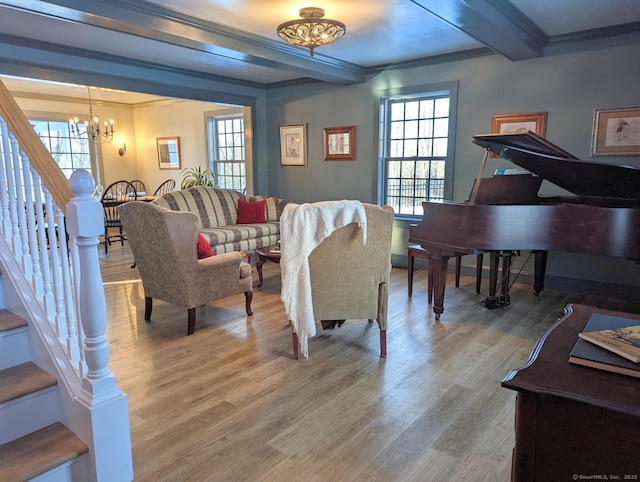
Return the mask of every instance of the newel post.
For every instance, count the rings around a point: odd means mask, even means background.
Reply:
[[[85,337],[84,344],[85,359],[88,370],[83,381],[83,388],[95,395],[114,386],[115,380],[108,367],[109,351],[106,335],[106,303],[98,259],[97,247],[99,243],[98,237],[104,232],[103,212],[99,202],[93,198],[94,182],[92,177],[86,170],[76,170],[70,179],[70,187],[75,196],[67,205],[67,228],[71,237],[75,237],[78,250],[80,280],[74,280],[79,294],[80,319]]]
[[[70,179],[70,187],[75,197],[67,204],[67,228],[71,237],[75,237],[78,250],[79,278],[74,280],[78,295],[79,317],[84,333],[83,351],[87,369],[86,375],[82,377],[82,393],[78,400],[90,411],[89,424],[79,428],[79,437],[90,446],[90,461],[95,475],[91,478],[100,481],[133,481],[133,472],[128,405],[127,397],[117,386],[115,377],[108,367],[109,351],[106,334],[107,317],[105,296],[98,258],[99,237],[104,231],[103,211],[100,203],[93,196],[95,184],[93,178],[85,169],[75,170]]]

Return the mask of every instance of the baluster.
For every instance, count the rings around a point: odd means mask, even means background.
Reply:
[[[17,208],[20,249],[20,254],[22,262],[22,268],[26,278],[30,278],[32,274],[31,257],[30,258],[28,239],[28,228],[26,218],[26,208],[24,198],[24,182],[22,178],[22,174],[20,158],[20,149],[16,138],[10,133],[10,140],[12,148],[13,167]]]
[[[59,252],[61,263],[61,270],[63,285],[67,332],[66,342],[69,359],[75,364],[79,359],[77,333],[76,329],[75,310],[71,281],[70,266],[68,252],[68,245],[66,235],[65,219],[61,210],[56,206],[55,216],[58,232],[57,231],[58,245],[56,248]]]
[[[10,233],[11,243],[14,256],[18,257],[21,256],[20,249],[19,231],[16,201],[17,197],[16,193],[15,180],[11,175],[15,170],[12,153],[14,148],[13,143],[8,141],[4,148],[7,149],[8,155],[5,155],[5,162],[7,186],[7,193],[9,205],[10,227],[6,234]]]
[[[10,152],[8,136],[8,126],[2,117],[0,117],[0,124],[2,144],[2,161],[3,169],[0,173],[0,199],[2,224],[1,226],[6,239],[11,232],[11,224],[9,208],[9,204],[7,190],[7,183],[5,177],[5,173],[9,173],[10,171],[8,166],[10,157]]]
[[[40,253],[40,258],[42,267],[43,289],[43,301],[47,317],[53,317],[55,312],[54,298],[52,293],[51,274],[47,244],[43,205],[43,192],[40,177],[32,166],[31,171],[33,181],[35,202],[34,203],[36,214],[38,242]]]
[[[47,217],[48,218],[46,222],[49,246],[50,260],[53,288],[55,311],[56,332],[61,340],[66,339],[67,335],[66,330],[66,322],[64,309],[63,290],[61,275],[61,269],[56,239],[55,214],[54,204],[50,193],[45,190],[45,198]]]
[[[108,366],[109,350],[106,335],[106,303],[98,259],[99,236],[104,230],[102,209],[100,203],[93,198],[94,182],[90,174],[84,169],[78,169],[71,175],[70,186],[75,196],[67,205],[67,224],[70,235],[76,238],[80,268],[79,279],[75,281],[80,285],[79,297],[80,309],[80,319],[85,338],[84,343],[85,359],[88,370],[82,386],[94,396],[110,391],[115,394],[118,390],[114,377]]]
[[[30,163],[28,158],[22,149],[20,150],[23,168],[23,177],[28,230],[31,259],[32,265],[32,284],[36,295],[41,296],[43,293],[43,286],[40,263],[39,248],[37,240],[37,230],[38,226],[35,221],[35,208],[33,192],[33,187],[31,174]]]

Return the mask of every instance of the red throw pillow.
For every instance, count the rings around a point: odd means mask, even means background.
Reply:
[[[238,199],[238,215],[237,224],[258,224],[265,223],[265,200],[252,202],[241,200],[243,199]]]
[[[201,259],[209,257],[214,256],[214,254],[208,242],[202,233],[198,233],[197,244],[197,251],[198,259]]]

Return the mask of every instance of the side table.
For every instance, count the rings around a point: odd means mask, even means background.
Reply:
[[[270,261],[274,263],[279,264],[281,259],[281,252],[278,248],[274,247],[268,247],[264,248],[261,248],[256,251],[258,255],[258,260],[256,263],[256,269],[258,273],[259,281],[256,288],[261,288],[263,284],[263,276],[262,267],[265,262]]]
[[[640,315],[605,310],[578,304],[570,304],[565,307],[565,316],[561,318],[539,339],[528,360],[521,368],[510,372],[502,382],[502,386],[517,392],[515,415],[515,445],[512,462],[512,480],[518,482],[555,481],[568,481],[581,479],[636,480],[640,477],[640,437],[640,379],[626,375],[570,364],[568,359],[580,333],[594,313],[638,319]]]

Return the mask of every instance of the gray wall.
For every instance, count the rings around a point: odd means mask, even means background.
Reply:
[[[607,46],[608,40],[587,41],[580,47],[564,44],[546,48],[544,58],[513,62],[496,55],[427,66],[383,71],[370,77],[363,85],[339,86],[316,83],[294,86],[264,88],[259,84],[224,81],[158,70],[150,66],[123,69],[112,61],[96,59],[88,60],[53,52],[41,52],[31,48],[6,44],[0,45],[1,73],[122,89],[196,100],[251,106],[254,113],[254,189],[256,193],[274,195],[301,202],[335,199],[356,199],[369,202],[377,202],[377,127],[378,91],[400,87],[459,81],[453,200],[463,201],[468,195],[482,159],[483,151],[471,142],[473,134],[491,132],[491,115],[548,111],[547,138],[582,159],[589,160],[594,108],[640,106],[640,50],[637,37],[628,39],[629,45]],[[614,289],[632,287],[634,295],[640,295],[640,268],[624,260],[550,253],[548,279],[575,279],[611,283]],[[304,167],[281,167],[279,150],[279,125],[306,123],[308,133],[308,165]],[[323,161],[322,127],[356,125],[356,161]],[[395,222],[393,251],[397,258],[406,254],[408,222]],[[486,174],[498,167],[512,167],[505,161],[498,159],[489,161]],[[640,165],[639,157],[609,158],[619,163]],[[586,50],[569,52],[578,47]],[[464,262],[473,263],[469,256]]]
[[[397,87],[459,80],[457,123],[457,144],[455,148],[454,201],[462,201],[467,198],[483,157],[483,150],[471,142],[473,134],[491,132],[492,115],[544,111],[548,113],[546,138],[583,160],[595,160],[590,154],[594,109],[640,105],[640,50],[636,44],[603,48],[573,53],[561,53],[527,61],[513,62],[496,55],[429,66],[383,72],[371,77],[365,84],[346,86],[290,86],[268,90],[266,99],[267,119],[268,184],[270,193],[299,203],[330,199],[355,199],[376,203],[378,90]],[[640,267],[625,260],[551,253],[547,271],[549,279],[576,278],[640,288]],[[279,125],[306,123],[308,136],[308,163],[306,167],[281,167],[279,159]],[[356,125],[356,161],[323,161],[322,127]],[[407,236],[407,223],[397,222],[393,252],[404,256]],[[498,167],[514,167],[502,159],[488,160],[486,176]],[[596,158],[640,166],[639,157]],[[544,190],[550,194],[557,192],[552,186]]]

